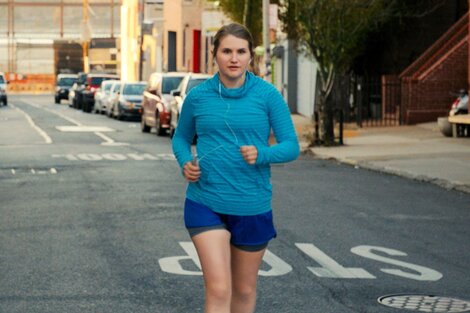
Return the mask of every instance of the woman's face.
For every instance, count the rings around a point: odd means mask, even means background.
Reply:
[[[236,82],[242,78],[243,78],[251,59],[248,41],[228,34],[226,37],[222,38],[216,53],[216,59],[219,69],[219,74],[222,80],[228,80],[232,82]]]

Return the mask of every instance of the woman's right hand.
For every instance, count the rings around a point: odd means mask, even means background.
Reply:
[[[183,174],[186,179],[190,182],[196,182],[198,181],[201,174],[201,172],[197,161],[195,162],[190,162],[192,161],[185,163],[184,167],[183,168]]]

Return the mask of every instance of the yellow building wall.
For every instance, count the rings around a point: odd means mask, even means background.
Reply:
[[[139,38],[140,34],[139,15],[139,0],[123,0],[121,8],[121,49],[120,53],[121,59],[121,80],[126,81],[137,81],[139,76],[139,59],[140,55]]]
[[[192,70],[193,61],[193,30],[201,30],[201,22],[203,6],[203,0],[194,0],[190,1],[182,0],[174,0],[170,1],[165,1],[164,6],[163,45],[164,49],[163,54],[163,69],[168,70],[168,32],[172,31],[176,32],[177,39],[176,56],[176,66],[178,71],[188,71]],[[185,52],[183,54],[183,48],[185,48]],[[184,37],[186,42],[183,41]],[[201,46],[203,43],[201,40]]]

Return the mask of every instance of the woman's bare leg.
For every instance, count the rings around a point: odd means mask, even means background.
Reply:
[[[231,260],[232,282],[232,288],[231,313],[253,313],[256,305],[256,294],[258,271],[261,264],[265,249],[254,252],[244,251],[232,246],[231,249]]]
[[[203,273],[205,285],[205,313],[230,313],[231,291],[232,286],[231,283],[230,257],[230,233],[224,229],[217,229],[203,232],[192,237],[192,240],[197,250]]]

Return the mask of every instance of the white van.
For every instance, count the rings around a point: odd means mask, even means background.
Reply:
[[[7,81],[5,76],[4,73],[0,72],[0,103],[6,106],[7,104],[7,87],[8,81]]]

